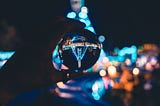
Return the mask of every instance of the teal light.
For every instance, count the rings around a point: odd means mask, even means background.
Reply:
[[[98,39],[100,42],[104,42],[105,41],[105,37],[102,35],[98,37]]]
[[[133,45],[130,47],[135,50],[137,50],[137,47]]]
[[[125,51],[123,50],[119,50],[118,53],[119,56],[124,56],[125,55]]]
[[[95,100],[100,100],[100,95],[98,93],[94,92],[92,92],[92,95]]]
[[[82,22],[85,23],[85,20],[83,19],[78,20]]]
[[[12,51],[14,52],[2,52],[1,50],[0,55],[0,60],[9,60],[7,59],[11,58],[11,56],[16,52]]]
[[[105,86],[103,80],[101,78],[95,82],[92,86],[92,95],[95,100],[100,100],[103,94],[105,94]]]
[[[122,62],[126,59],[125,58],[124,56],[118,56],[116,61]]]
[[[94,33],[95,33],[94,28],[92,27],[88,27],[84,28],[87,29]]]
[[[86,19],[80,19],[81,22],[85,23],[86,27],[90,26],[91,24],[90,20]]]
[[[89,19],[85,20],[85,22],[86,26],[90,26],[91,24],[90,20]]]
[[[53,52],[52,57],[53,58],[57,57],[58,53],[58,45],[57,45]]]
[[[85,13],[81,12],[78,14],[79,18],[80,18],[84,19],[88,17],[89,16]]]
[[[71,19],[76,18],[76,13],[74,12],[69,12],[67,15],[68,18],[73,18]]]

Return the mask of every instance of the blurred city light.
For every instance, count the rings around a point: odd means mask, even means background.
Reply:
[[[8,59],[12,57],[12,55],[16,52],[12,51],[7,51],[9,52],[4,51],[0,51],[0,68],[6,63]]]
[[[82,13],[86,13],[87,15],[88,11],[88,8],[85,6],[84,5],[81,9],[81,10]]]
[[[67,14],[67,17],[70,18],[78,20],[84,23],[85,23],[86,27],[84,28],[87,29],[94,33],[96,33],[94,29],[88,16],[88,9],[85,5],[84,7],[84,0],[70,0],[72,11]]]
[[[148,57],[144,55],[141,57],[140,64],[141,64],[143,65],[139,65],[142,66],[147,63],[147,59]]]
[[[153,71],[154,68],[152,66],[148,61],[145,65],[145,69],[148,71]]]
[[[67,17],[72,19],[76,18],[76,13],[74,12],[69,12],[67,15]]]
[[[85,19],[89,16],[85,13],[81,12],[78,14],[79,18]]]
[[[96,82],[92,87],[92,91],[95,92],[97,92],[99,87],[98,88],[98,84]]]
[[[108,69],[108,73],[111,77],[115,77],[117,72],[116,69],[116,67],[114,66],[109,66]]]
[[[132,62],[131,61],[128,57],[125,61],[126,65],[129,66],[130,66]]]
[[[100,79],[96,81],[92,86],[92,95],[95,100],[100,100],[100,99],[105,92],[105,87],[103,82],[102,79]]]
[[[92,95],[95,100],[100,100],[100,95],[98,93],[94,92],[92,92]]]
[[[109,62],[109,58],[107,57],[103,57],[102,60],[103,63],[106,64]]]
[[[152,89],[152,85],[151,84],[147,82],[147,83],[144,84],[144,90],[146,90],[147,91]]]
[[[68,87],[62,82],[58,82],[57,85],[59,88],[63,88],[63,89]]]
[[[54,90],[59,97],[64,98],[74,98],[75,96],[74,95],[70,93],[62,92],[57,88]]]
[[[138,68],[134,68],[133,71],[134,76],[135,75],[139,75],[140,71]]]
[[[92,96],[94,100],[101,100],[104,94],[110,97],[105,100],[108,102],[113,102],[113,106],[120,106],[123,101],[125,106],[146,106],[146,104],[143,102],[148,102],[147,106],[157,106],[159,105],[160,95],[159,97],[160,85],[160,77],[158,73],[160,73],[160,48],[155,44],[146,43],[138,46],[133,45],[129,46],[130,47],[125,46],[120,49],[116,46],[113,51],[111,50],[105,51],[101,50],[100,56],[98,60],[93,66],[85,71],[86,76],[79,80],[78,78],[73,79],[66,82],[60,82],[56,83],[55,88],[53,92],[62,98],[67,98],[66,102],[68,99],[73,100],[69,98],[76,98],[76,101],[78,101],[82,98],[79,97],[84,97],[90,101],[96,103],[88,97],[88,95]],[[70,0],[71,8],[72,10],[65,16],[72,19],[78,20],[86,25],[85,28],[89,30],[94,33],[96,32],[90,20],[88,8],[84,5],[85,0]],[[61,63],[62,62],[58,56],[58,48],[57,46],[52,55],[53,66],[57,69],[70,69]],[[0,51],[0,68],[14,55],[15,51],[10,51],[6,52],[4,51]],[[103,34],[98,37],[99,42],[103,43],[107,39]],[[76,50],[74,53],[75,55],[77,54],[77,58],[81,58],[80,54],[84,53],[79,53],[79,55]],[[141,16],[136,17],[140,20],[136,22],[140,22],[141,18],[143,19],[143,16],[141,14],[137,14]],[[142,32],[141,30],[140,33],[145,34],[145,28],[142,28]],[[135,30],[138,32],[137,28],[133,29],[129,29],[131,30],[129,33]],[[78,67],[81,67],[81,61],[78,61]],[[93,73],[99,76],[92,76],[89,80],[89,78]],[[138,27],[137,23],[134,23],[133,27]],[[108,33],[112,33],[112,29],[108,29]],[[131,11],[134,7],[130,7]],[[155,99],[158,103],[154,103]],[[111,13],[110,15],[117,16]],[[78,69],[73,71],[78,72]],[[115,102],[119,105],[114,105]],[[111,45],[104,45],[109,47]],[[143,21],[140,26],[142,27]],[[109,22],[109,25],[113,23]],[[143,39],[145,42],[145,36]],[[117,24],[124,23],[121,22]],[[122,40],[118,42],[123,42]],[[142,102],[143,103],[139,103],[139,101]],[[152,29],[149,31],[152,32]],[[85,56],[85,54],[81,57]],[[148,23],[151,25],[153,24]],[[119,31],[115,32],[118,33]],[[50,99],[53,101],[55,100]]]
[[[100,75],[100,76],[104,77],[102,76],[106,76],[107,72],[106,74],[106,71],[102,69],[102,71],[101,69],[99,73]]]
[[[111,80],[109,76],[106,76],[102,77],[103,82],[106,90],[108,90],[114,86],[114,84],[113,80]]]
[[[91,24],[90,20],[86,19],[81,19],[79,20],[87,25],[85,26],[90,26]]]
[[[100,42],[104,42],[105,41],[105,37],[102,35],[101,34],[98,38],[98,39]]]
[[[90,31],[95,33],[95,31],[93,27],[86,27],[85,29],[91,30]]]
[[[150,60],[150,64],[154,66],[155,65],[156,65],[158,61],[156,57],[155,56],[151,56]]]
[[[6,52],[0,51],[0,60],[8,60],[15,52],[14,51],[8,52]]]

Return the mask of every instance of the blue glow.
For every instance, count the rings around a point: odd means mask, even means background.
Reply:
[[[135,54],[132,54],[131,59],[132,62],[136,62],[137,57],[137,53],[133,53]]]
[[[128,49],[128,47],[125,47],[121,50],[127,51]]]
[[[88,27],[84,28],[87,29],[94,33],[95,33],[94,28],[92,27]]]
[[[100,42],[104,42],[105,41],[105,37],[102,35],[98,37],[98,39]]]
[[[78,64],[78,68],[82,67],[81,66],[81,61],[83,58],[87,50],[87,47],[83,46],[85,47],[79,47],[71,46],[72,50],[73,53],[77,60]]]
[[[125,57],[123,56],[118,56],[118,60],[119,62],[123,62],[125,59]]]
[[[69,12],[67,15],[68,18],[75,18],[76,17],[76,13],[74,12]]]
[[[133,45],[130,47],[133,48],[135,50],[137,50],[137,47]]]
[[[98,93],[94,92],[92,92],[92,95],[95,100],[100,100],[100,95]]]
[[[122,49],[118,51],[119,60],[118,58],[118,60],[122,62],[124,61],[122,61],[125,56],[126,55],[130,54],[131,56],[131,60],[132,62],[136,62],[137,56],[137,50],[136,46],[132,45],[131,47],[125,47]],[[123,58],[122,59],[122,57],[123,57]]]
[[[9,60],[7,59],[11,58],[11,56],[16,52],[0,52],[0,60]]]
[[[80,19],[80,21],[86,24],[86,27],[90,26],[91,24],[90,20],[86,19],[88,20],[82,19]]]
[[[58,53],[58,45],[57,45],[53,52],[52,57],[53,58],[57,57]]]
[[[73,70],[76,72],[78,72],[78,70]]]
[[[88,17],[89,16],[85,13],[81,12],[77,15],[81,18],[84,19]]]
[[[55,63],[60,64],[61,62],[61,60],[57,58],[55,58],[54,61]]]
[[[117,60],[117,56],[108,56],[109,60],[110,61]]]
[[[124,56],[125,54],[124,50],[120,50],[119,52],[118,50],[118,55],[120,56]]]
[[[123,56],[127,54],[131,54],[136,53],[137,49],[136,46],[132,45],[134,46],[132,46],[129,48],[130,47],[125,47],[122,49],[118,51],[118,55]]]
[[[125,54],[130,54],[134,51],[130,48],[127,48],[124,50]]]
[[[80,21],[86,24],[84,19],[80,19]]]
[[[92,86],[92,95],[95,100],[99,100],[105,92],[105,87],[104,83],[102,79],[100,79],[96,81]]]
[[[88,20],[85,20],[85,22],[86,26],[90,26],[91,24],[90,20],[86,19]]]

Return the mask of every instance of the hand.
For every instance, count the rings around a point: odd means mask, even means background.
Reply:
[[[56,45],[63,35],[64,33],[76,30],[81,30],[79,29],[84,28],[84,24],[81,23],[77,21],[64,18],[58,18],[52,22],[47,26],[48,30],[48,31],[45,36],[44,35],[40,37],[43,38],[44,36],[44,42],[43,43],[43,39],[38,42],[30,42],[26,44],[24,44],[18,49],[17,49],[15,53],[6,63],[0,70],[0,104],[5,103],[5,102],[19,94],[24,92],[33,90],[42,87],[54,84],[59,81],[66,81],[66,76],[67,74],[62,71],[60,72],[55,70],[53,66],[52,59],[52,55],[53,51],[56,46]],[[74,78],[74,74],[73,73],[67,78]],[[46,29],[44,32],[47,31]],[[34,34],[36,34],[35,31]]]

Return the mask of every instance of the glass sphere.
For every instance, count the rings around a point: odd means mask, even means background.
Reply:
[[[69,32],[65,34],[65,35],[59,44],[58,47],[59,51],[58,49],[59,56],[63,64],[69,68],[71,70],[78,70],[82,71],[87,69],[91,67],[95,64],[98,59],[100,55],[100,53],[102,46],[98,39],[97,35],[90,31],[86,29],[84,29],[79,31],[73,32]]]

